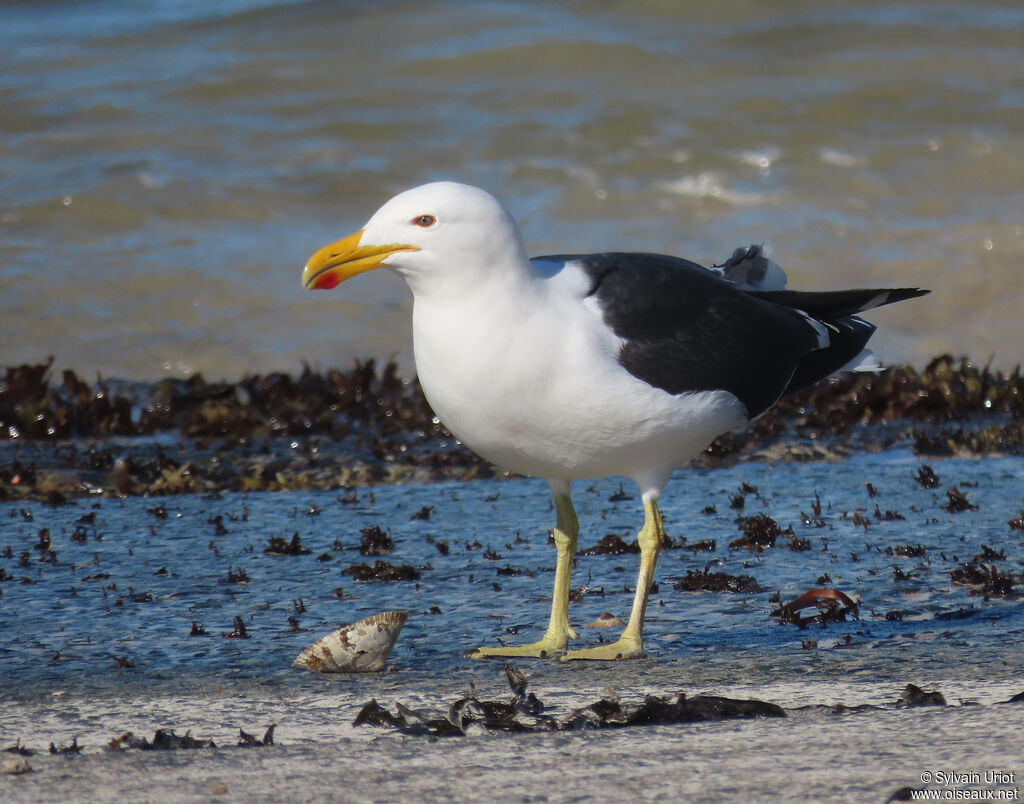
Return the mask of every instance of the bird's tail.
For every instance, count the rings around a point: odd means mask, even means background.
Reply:
[[[747,291],[752,295],[764,300],[800,310],[818,319],[831,320],[860,313],[881,306],[929,294],[929,290],[917,288],[880,288],[831,291],[791,291],[787,290],[767,291]]]

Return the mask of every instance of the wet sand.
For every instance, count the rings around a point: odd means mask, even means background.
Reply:
[[[236,734],[217,720],[274,720],[279,723],[274,747],[109,753],[90,746],[77,756],[29,756],[33,773],[0,779],[6,801],[122,801],[285,800],[388,802],[413,794],[426,801],[494,799],[500,801],[552,801],[667,798],[714,801],[754,800],[883,802],[902,786],[923,787],[922,772],[997,769],[1020,776],[1022,748],[1020,705],[988,703],[1004,690],[986,688],[983,705],[835,714],[827,709],[791,710],[786,718],[565,733],[475,735],[434,741],[350,728],[348,716],[358,695],[325,691],[269,701],[265,695],[129,700],[120,705],[135,712],[121,721],[141,726],[170,719],[206,726],[203,735],[225,736],[221,745],[231,745]],[[883,684],[803,683],[799,699],[872,701],[896,697]],[[618,669],[602,678],[624,689],[650,684],[652,674]],[[592,670],[577,670],[559,701],[580,699]],[[763,688],[748,683],[735,685],[744,693],[792,697],[773,683]],[[976,687],[946,679],[946,694],[977,693]],[[549,682],[545,668],[533,682],[543,699],[555,698],[540,688]],[[477,672],[479,688],[493,687],[494,670]],[[419,697],[430,699],[437,694],[436,680]],[[402,699],[416,699],[416,690],[403,686]]]

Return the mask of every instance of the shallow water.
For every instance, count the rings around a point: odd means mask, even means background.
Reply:
[[[299,287],[300,268],[313,249],[359,227],[390,194],[430,179],[453,178],[488,187],[519,217],[532,253],[612,249],[664,251],[704,261],[723,260],[737,244],[769,239],[796,287],[825,288],[887,282],[932,287],[933,296],[876,313],[878,352],[888,360],[917,362],[945,350],[1009,368],[1021,360],[1022,320],[1024,73],[1020,35],[1024,12],[1013,3],[760,4],[739,0],[696,8],[668,3],[581,3],[530,9],[503,2],[345,4],[240,0],[219,4],[109,0],[93,3],[6,3],[0,10],[0,340],[4,362],[37,361],[49,354],[84,373],[149,379],[200,370],[212,378],[298,367],[302,359],[333,366],[358,357],[397,355],[410,367],[408,294],[394,276],[366,276],[330,294],[305,294]]]
[[[629,793],[642,773],[646,794],[731,799],[881,801],[928,769],[1024,771],[1021,708],[998,705],[1024,689],[1024,610],[1019,597],[985,599],[950,581],[950,571],[988,547],[1005,553],[998,571],[1020,577],[1024,539],[1006,523],[1024,508],[1022,460],[1015,457],[934,461],[940,486],[922,490],[915,479],[921,461],[905,451],[864,455],[836,464],[747,464],[729,469],[679,471],[663,502],[668,532],[674,539],[717,539],[714,552],[666,551],[658,565],[642,660],[606,664],[521,660],[532,690],[556,713],[594,702],[611,686],[627,701],[685,691],[773,701],[788,710],[789,719],[518,736],[476,734],[435,743],[350,724],[369,698],[440,712],[472,689],[481,698],[507,698],[501,663],[466,660],[461,651],[500,639],[533,640],[546,623],[554,550],[546,543],[551,514],[545,483],[524,479],[360,489],[356,503],[327,492],[84,500],[57,508],[28,502],[0,509],[0,550],[10,544],[13,556],[0,562],[12,580],[0,584],[0,616],[9,637],[0,646],[0,741],[44,751],[50,740],[65,746],[77,734],[84,753],[71,757],[29,757],[36,774],[0,778],[6,801],[34,801],[60,787],[66,801],[137,794],[137,775],[144,772],[160,800],[200,800],[225,787],[231,796],[269,801],[287,794],[320,800],[386,801],[415,788],[427,801],[493,794],[498,800],[562,800]],[[384,674],[329,677],[289,667],[302,647],[336,626],[391,607],[412,612]],[[580,556],[573,579],[589,589],[570,614],[579,627],[606,611],[627,616],[637,556]],[[801,629],[777,623],[769,597],[777,589],[783,602],[822,584],[861,598],[860,620]],[[638,499],[610,500],[620,489],[612,480],[576,487],[584,549],[611,531],[630,541],[640,516]],[[367,560],[357,550],[363,527],[388,529],[397,546],[385,561],[424,567],[417,583],[354,583],[341,569]],[[727,547],[739,534],[730,502],[747,483],[743,515],[765,512],[813,544],[808,552],[792,552],[785,536],[761,555]],[[106,754],[102,746],[126,730],[149,737],[157,727],[216,740],[219,750]],[[750,595],[677,592],[672,582],[715,561],[711,570],[753,575],[766,591]],[[891,706],[907,683],[942,691],[952,708],[897,711]],[[298,534],[311,555],[264,556],[269,536]],[[238,727],[259,735],[271,722],[278,724],[274,748],[234,749]],[[49,527],[57,563],[40,563],[33,546],[40,528]],[[979,507],[956,514],[942,508],[956,485]],[[884,710],[837,716],[818,706],[883,706]],[[245,619],[248,640],[224,639],[236,615]],[[904,558],[884,552],[899,545],[923,546],[924,557]],[[70,540],[78,519],[93,512],[84,543]],[[221,584],[230,567],[246,569],[249,584]],[[299,597],[307,608],[296,633],[287,624]],[[903,515],[903,520],[879,519],[874,506]],[[208,636],[188,636],[192,620],[205,625]],[[131,659],[134,669],[115,669],[116,656]],[[131,602],[129,591],[152,596],[152,602]],[[581,628],[582,640],[597,640],[597,629]],[[22,550],[30,551],[29,567],[17,565]],[[871,520],[867,527],[853,522],[854,511]],[[895,582],[894,565],[913,577]],[[409,518],[431,505],[429,520]],[[216,535],[216,515],[228,532]],[[506,566],[527,574],[501,575]]]

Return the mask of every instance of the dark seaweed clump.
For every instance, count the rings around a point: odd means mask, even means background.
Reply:
[[[369,425],[384,436],[414,429],[440,432],[416,382],[398,377],[396,364],[390,363],[379,373],[373,360],[358,363],[348,372],[333,369],[320,373],[305,365],[299,377],[281,373],[248,376],[237,382],[207,382],[199,373],[186,380],[165,380],[143,386],[98,378],[91,386],[67,368],[57,384],[50,377],[53,357],[43,364],[8,367],[0,389],[0,438],[53,440],[114,435],[146,435],[161,431],[176,431],[184,437],[241,439],[302,436],[319,434],[342,437],[361,425]]]
[[[730,549],[744,548],[752,551],[759,552],[766,548],[774,547],[778,535],[786,535],[795,539],[795,534],[790,527],[784,531],[780,529],[776,521],[765,514],[761,513],[750,517],[739,517],[738,522],[738,528],[743,532],[743,536],[730,542]]]
[[[90,385],[66,369],[59,382],[51,377],[52,359],[42,365],[9,367],[0,378],[0,444],[15,448],[0,453],[0,500],[32,497],[56,504],[81,495],[119,496],[234,491],[347,488],[354,484],[492,476],[493,468],[456,443],[430,410],[416,381],[399,377],[393,362],[378,370],[374,361],[356,364],[350,371],[315,372],[306,365],[298,378],[287,374],[254,375],[235,382],[207,382],[202,376],[145,384],[99,379]],[[121,437],[116,447],[102,441],[113,436]]]
[[[635,540],[631,543],[626,543],[618,534],[610,533],[605,536],[593,547],[578,551],[577,555],[584,556],[609,555],[632,554],[638,554],[640,551],[639,545]]]
[[[732,575],[720,572],[714,573],[705,568],[703,572],[689,569],[687,576],[673,584],[674,590],[690,592],[701,591],[743,593],[755,593],[764,591],[752,576],[740,575]]]
[[[314,371],[307,364],[297,376],[281,373],[248,376],[236,382],[209,382],[200,375],[145,384],[98,378],[90,384],[68,369],[55,378],[52,358],[43,364],[6,367],[0,381],[0,444],[10,447],[0,453],[0,500],[31,497],[53,503],[84,495],[118,496],[236,491],[350,488],[355,485],[493,476],[495,469],[456,442],[428,407],[417,381],[400,377],[394,363],[357,362],[351,370]],[[1019,367],[1010,375],[945,355],[933,359],[922,372],[900,366],[879,374],[854,374],[827,380],[783,400],[747,430],[720,436],[702,457],[709,464],[748,458],[769,449],[776,458],[807,460],[864,447],[881,448],[909,441],[920,455],[983,454],[1021,454],[1024,441],[1024,384]],[[876,425],[868,441],[864,425]]]
[[[360,553],[365,556],[378,556],[387,554],[393,551],[394,547],[394,542],[388,533],[378,526],[374,525],[363,529],[361,533],[361,538]]]
[[[137,737],[131,732],[126,732],[120,736],[111,740],[107,745],[111,750],[120,751],[129,749],[148,750],[165,750],[213,748],[217,747],[212,739],[198,739],[191,736],[191,730],[187,731],[184,736],[178,736],[172,729],[159,729],[155,732],[152,742],[144,737]]]
[[[647,695],[643,703],[635,707],[624,705],[613,695],[559,717],[545,713],[546,708],[538,697],[526,691],[526,677],[509,664],[505,670],[514,695],[508,701],[481,701],[473,695],[460,699],[449,705],[446,716],[434,717],[422,710],[414,710],[399,703],[394,714],[373,699],[363,706],[353,722],[354,726],[368,725],[396,729],[405,734],[435,737],[463,736],[474,730],[510,732],[560,731],[714,721],[760,717],[786,717],[785,710],[774,704],[757,700],[745,700],[703,695],[688,698],[684,693],[663,697]]]
[[[905,708],[927,706],[946,706],[946,701],[943,695],[938,691],[933,691],[927,692],[913,684],[908,684],[902,693],[896,704],[897,707]]]
[[[131,749],[146,751],[187,750],[217,747],[212,739],[199,739],[191,736],[191,729],[181,736],[176,735],[172,729],[157,729],[151,741],[144,737],[137,737],[131,732],[126,732],[119,736],[110,740],[107,745],[108,749],[114,751],[125,751]],[[271,724],[266,730],[262,739],[240,729],[237,747],[254,747],[269,746],[274,744],[273,734],[277,724]]]
[[[264,550],[264,554],[276,556],[285,556],[304,555],[311,554],[312,550],[303,546],[299,535],[296,531],[289,542],[284,537],[274,536],[270,537],[268,546]]]
[[[271,724],[266,730],[262,739],[250,733],[245,732],[243,729],[239,729],[239,739],[237,745],[239,747],[260,747],[274,745],[274,732],[276,728],[276,724]]]
[[[990,597],[1011,597],[1017,594],[1014,589],[1017,580],[1012,574],[999,572],[996,566],[975,560],[950,572],[952,583],[969,587],[969,594],[976,595],[983,595],[986,599]]]
[[[364,563],[351,566],[342,570],[342,574],[351,575],[357,582],[383,582],[412,581],[419,580],[421,576],[419,570],[408,565],[395,565],[379,559],[373,566]]]

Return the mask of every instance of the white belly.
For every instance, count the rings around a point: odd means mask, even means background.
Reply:
[[[448,304],[436,309],[417,303],[414,309],[414,346],[419,380],[435,413],[462,442],[489,461],[520,474],[566,480],[621,475],[633,478],[643,489],[660,491],[672,470],[701,452],[717,435],[746,421],[744,409],[735,397],[724,390],[672,395],[648,385],[621,368],[616,359],[620,343],[594,312],[578,302],[554,313],[547,306],[542,318],[535,308],[523,307],[502,319],[480,316],[480,306],[468,307],[465,316]]]

